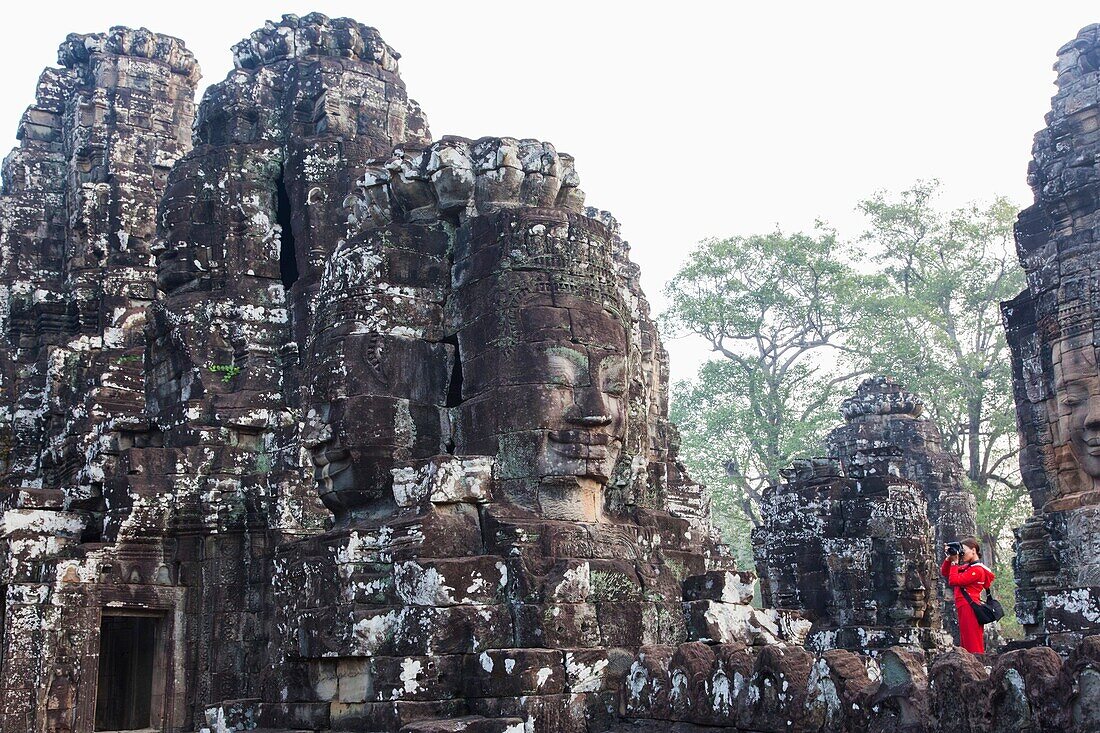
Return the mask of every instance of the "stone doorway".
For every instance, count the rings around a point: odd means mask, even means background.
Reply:
[[[163,618],[154,614],[111,614],[105,611],[101,626],[98,681],[95,714],[95,731],[159,731],[163,708],[164,682],[163,646],[161,628]]]

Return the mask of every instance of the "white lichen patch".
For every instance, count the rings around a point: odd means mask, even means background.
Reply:
[[[446,584],[446,580],[436,567],[426,567],[414,561],[406,561],[394,565],[394,580],[396,593],[403,602],[412,605],[435,606],[453,605],[457,602],[455,596],[456,589]]]
[[[1078,615],[1091,625],[1100,624],[1100,598],[1087,588],[1076,588],[1055,593],[1051,593],[1046,596],[1044,603],[1048,609],[1057,609],[1065,613]]]
[[[438,504],[457,503],[487,503],[491,498],[491,487],[495,465],[495,458],[486,456],[468,456],[460,458],[438,457],[418,468],[402,467],[392,469],[395,500],[399,506],[412,506],[428,501]]]
[[[602,691],[605,679],[605,672],[609,664],[608,659],[598,659],[589,664],[579,661],[573,652],[566,652],[564,658],[568,688],[574,693],[587,692],[597,692]]]
[[[420,660],[407,658],[402,661],[400,677],[402,684],[402,690],[404,694],[415,694],[420,688],[419,678],[424,666]],[[400,695],[395,694],[395,698]]]
[[[385,613],[369,616],[358,620],[353,626],[350,652],[355,655],[364,656],[371,656],[376,654],[388,644],[398,629],[400,622],[398,611],[391,611]]]

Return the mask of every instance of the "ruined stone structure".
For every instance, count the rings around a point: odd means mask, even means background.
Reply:
[[[117,28],[105,34],[71,35],[59,50],[60,69],[47,69],[40,79],[35,102],[19,125],[20,146],[5,159],[0,207],[0,320],[5,346],[0,351],[0,464],[3,468],[4,636],[2,651],[2,730],[92,730],[97,708],[95,697],[77,691],[94,687],[101,629],[136,624],[145,643],[161,645],[169,662],[145,671],[155,681],[146,703],[168,709],[183,705],[183,688],[174,684],[184,665],[171,624],[182,621],[185,605],[181,567],[166,517],[172,508],[171,487],[150,480],[152,464],[138,458],[159,441],[146,412],[146,322],[156,296],[156,210],[172,166],[189,148],[198,66],[179,40],[146,32]],[[139,616],[116,617],[114,608],[123,603],[169,618],[153,635]],[[102,686],[103,710],[112,691]]]
[[[952,651],[930,660],[921,634],[852,650],[807,651],[809,621],[793,610],[752,607],[753,574],[738,570],[711,531],[706,493],[684,473],[668,411],[668,361],[614,218],[585,205],[573,159],[544,142],[514,138],[433,139],[398,75],[397,56],[372,27],[315,14],[268,23],[234,48],[235,69],[194,107],[197,66],[180,41],[143,30],[68,37],[20,126],[20,146],[6,159],[0,203],[0,618],[0,732],[85,733],[96,730],[543,733],[702,726],[757,731],[956,730],[962,682],[980,692],[979,717],[995,708],[1066,731],[1094,720],[1100,653],[1088,639],[1065,662],[1049,649],[1026,649],[997,659],[990,673],[970,655]],[[927,524],[925,510],[888,471],[876,479],[881,505],[894,530],[869,521],[852,529],[878,538],[891,568],[926,559],[896,523]],[[935,604],[894,623],[932,622]]]
[[[961,528],[973,533],[973,498],[966,502],[954,464],[942,451],[938,432],[932,423],[917,420],[923,403],[888,378],[871,378],[840,406],[847,423],[831,432],[826,442],[828,458],[801,460],[783,472],[785,481],[766,490],[762,507],[763,524],[752,535],[765,606],[799,611],[814,623],[806,645],[820,651],[837,648],[852,650],[883,649],[898,645],[934,650],[947,644],[941,625],[942,596],[931,526],[953,538]],[[939,526],[941,504],[961,513]]]
[[[830,457],[848,466],[881,449],[891,453],[900,452],[896,465],[902,477],[920,486],[927,508],[927,518],[933,533],[933,554],[938,557],[945,542],[977,535],[976,500],[963,486],[963,468],[957,456],[943,448],[943,438],[935,422],[921,418],[924,408],[923,400],[889,377],[872,377],[862,383],[855,394],[841,403],[840,410],[846,422],[834,430],[826,440]]]
[[[1012,354],[1018,419],[1024,450],[1020,464],[1035,512],[1017,532],[1017,614],[1030,635],[1063,648],[1074,645],[1082,635],[1100,630],[1100,424],[1100,372],[1097,368],[1096,345],[1100,343],[1100,250],[1093,227],[1100,218],[1097,202],[1100,178],[1093,161],[1100,146],[1097,130],[1100,108],[1096,94],[1100,85],[1098,28],[1091,25],[1058,52],[1057,91],[1047,118],[1048,127],[1036,135],[1029,175],[1036,202],[1020,214],[1016,229],[1017,248],[1027,276],[1028,289],[1003,306]]]
[[[840,409],[846,423],[832,432],[826,442],[831,446],[830,455],[843,463],[866,452],[880,448],[900,452],[897,464],[901,476],[919,486],[926,504],[928,521],[932,530],[932,553],[934,558],[942,558],[942,548],[947,542],[978,535],[976,499],[963,485],[964,470],[958,456],[944,449],[942,435],[933,420],[921,419],[924,407],[922,399],[888,377],[873,377],[864,381],[853,396],[842,403]],[[957,619],[951,592],[942,594],[941,618],[944,628],[957,633]]]

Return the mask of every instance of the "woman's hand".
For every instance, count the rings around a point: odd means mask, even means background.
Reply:
[[[958,553],[951,553],[950,550],[951,548],[945,544],[944,549],[946,555],[946,559],[950,561],[951,564],[957,564],[958,560]]]

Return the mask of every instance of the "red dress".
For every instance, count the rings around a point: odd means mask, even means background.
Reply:
[[[981,602],[981,592],[990,587],[995,577],[988,567],[979,562],[964,564],[952,564],[950,557],[941,565],[941,573],[953,588],[956,608],[959,624],[961,646],[971,653],[984,653],[984,638],[982,626],[978,623],[973,611],[964,593],[977,603]]]

